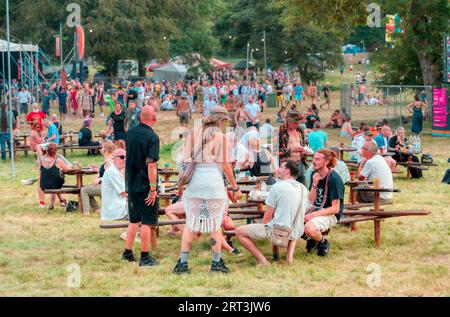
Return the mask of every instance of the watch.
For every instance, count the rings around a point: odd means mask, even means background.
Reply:
[[[240,191],[240,189],[238,186],[236,189],[232,188],[231,190],[234,192],[236,192]]]

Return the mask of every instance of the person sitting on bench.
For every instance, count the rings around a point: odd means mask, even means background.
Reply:
[[[269,262],[257,247],[254,241],[263,240],[270,240],[273,226],[277,225],[291,229],[291,236],[287,248],[287,262],[292,264],[296,240],[302,236],[304,231],[304,216],[308,197],[306,187],[302,184],[296,181],[299,171],[298,163],[290,160],[282,164],[278,170],[278,178],[281,180],[272,186],[266,201],[267,209],[264,215],[262,223],[246,225],[236,228],[235,233],[238,240],[244,248],[248,250],[257,260],[258,264],[268,266]]]
[[[335,226],[343,214],[344,204],[344,196],[345,188],[341,178],[333,169],[336,167],[337,161],[335,152],[326,149],[322,149],[315,153],[313,160],[314,171],[311,177],[309,200],[313,206],[305,216],[305,231],[307,242],[306,249],[309,254],[317,248],[317,252],[318,256],[327,256],[329,249],[329,242],[323,237],[322,233],[327,232],[331,227]]]
[[[395,134],[391,139],[390,137],[389,141],[388,150],[396,153],[392,158],[397,162],[407,162],[410,155],[411,159],[411,162],[419,163],[419,158],[410,152],[410,145],[407,140],[405,136],[405,129],[402,127],[398,127]],[[422,170],[414,168],[411,168],[411,178],[422,178]]]
[[[80,147],[89,146],[99,146],[100,142],[94,140],[91,128],[90,127],[92,122],[92,118],[85,118],[83,122],[83,126],[80,130],[78,136],[78,143]],[[88,155],[94,154],[98,154],[100,150],[89,149],[88,151]]]
[[[377,154],[378,150],[377,145],[371,142],[366,142],[362,148],[362,152],[363,160],[362,160],[358,170],[359,180],[366,180],[372,181],[376,178],[380,180],[380,188],[393,189],[393,177],[390,169],[384,158]],[[359,191],[357,197],[359,202],[364,203],[369,203],[374,202],[374,192],[363,192]],[[386,203],[392,202],[393,193],[380,193],[381,202]]]
[[[127,194],[125,190],[125,180],[124,173],[126,158],[126,152],[122,149],[116,149],[113,154],[111,166],[104,172],[101,185],[101,195],[102,199],[101,216],[101,220],[123,220],[128,218],[127,198]]]

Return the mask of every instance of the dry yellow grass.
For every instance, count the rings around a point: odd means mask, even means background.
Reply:
[[[83,216],[79,213],[67,214],[61,207],[51,211],[38,209],[35,187],[21,185],[20,179],[37,175],[37,170],[31,157],[26,158],[20,153],[16,165],[16,178],[10,179],[8,164],[0,163],[0,207],[0,296],[251,296],[450,296],[450,282],[449,276],[450,258],[450,187],[439,182],[448,166],[447,159],[450,155],[450,139],[425,137],[423,141],[424,151],[433,153],[439,167],[424,172],[425,178],[418,180],[405,180],[405,174],[395,175],[395,187],[401,189],[401,193],[395,194],[394,203],[389,209],[425,209],[433,212],[430,216],[389,219],[382,223],[382,243],[379,249],[373,246],[373,224],[369,222],[360,224],[358,232],[354,233],[343,227],[335,227],[330,233],[331,251],[327,258],[305,255],[303,240],[299,242],[293,265],[289,266],[283,261],[266,268],[256,267],[256,262],[249,254],[240,248],[245,255],[242,259],[224,255],[232,273],[225,276],[212,276],[208,273],[211,255],[206,236],[202,237],[192,248],[190,265],[193,272],[189,275],[180,277],[170,273],[178,257],[180,238],[166,236],[167,227],[162,229],[157,256],[161,263],[159,267],[141,270],[136,264],[123,263],[120,259],[124,241],[119,240],[120,230],[100,230],[98,215]],[[162,113],[155,128],[164,144],[169,143],[172,129],[177,123],[173,113]],[[366,284],[371,274],[366,270],[371,263],[379,264],[382,284],[378,287],[371,288]],[[68,288],[71,271],[69,264],[78,264],[81,272],[80,288]],[[101,157],[91,158],[80,152],[75,152],[68,155],[72,161],[100,163]],[[341,141],[336,130],[327,130],[332,144],[337,144]],[[94,131],[103,128],[102,120],[96,117]],[[270,246],[266,243],[260,243],[266,255],[270,256]],[[270,109],[262,116],[274,118],[275,109]],[[65,128],[79,129],[78,123],[67,123]],[[328,119],[330,112],[324,111],[323,117]],[[75,181],[69,177],[68,182]]]

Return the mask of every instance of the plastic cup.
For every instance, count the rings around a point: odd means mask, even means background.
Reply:
[[[372,179],[375,188],[380,188],[380,179],[378,178],[373,178],[373,181]]]

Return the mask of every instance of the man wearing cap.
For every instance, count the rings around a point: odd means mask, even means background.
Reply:
[[[126,147],[127,151],[126,170],[126,190],[128,194],[128,206],[130,222],[128,227],[124,253],[121,258],[132,263],[135,259],[132,250],[136,235],[140,228],[141,246],[141,255],[139,263],[140,266],[152,266],[160,264],[149,253],[149,246],[152,234],[157,232],[152,227],[157,226],[158,218],[158,212],[159,204],[157,183],[158,185],[157,164],[159,158],[160,142],[158,136],[151,127],[157,122],[155,110],[149,105],[142,108],[140,118],[140,124],[136,127],[129,130],[126,136]]]
[[[289,110],[286,115],[286,123],[280,126],[279,137],[279,151],[280,165],[282,161],[291,160],[297,163],[300,171],[297,176],[296,180],[306,186],[305,171],[307,150],[305,148],[305,143],[304,132],[300,128],[300,123],[303,119],[303,116],[297,111]]]
[[[182,126],[185,127],[188,125],[190,117],[192,119],[192,115],[190,106],[189,101],[187,98],[187,93],[183,91],[180,101],[179,101],[177,106],[176,113],[179,118],[179,121]]]

